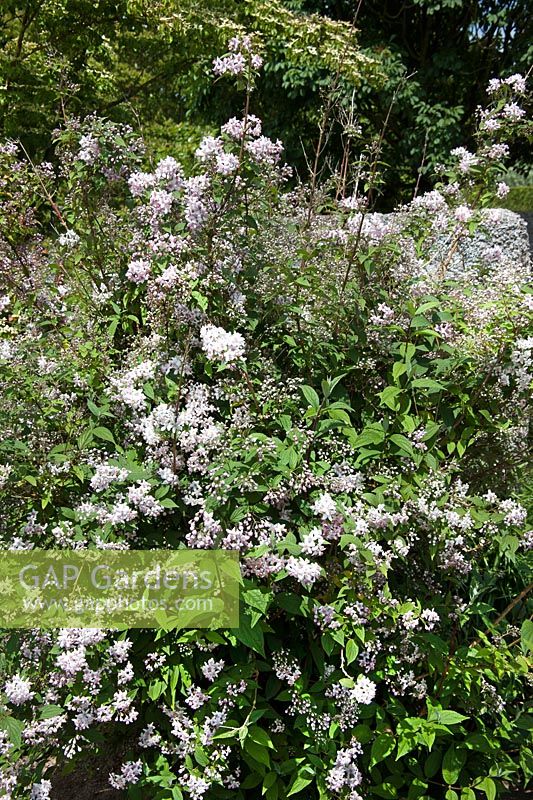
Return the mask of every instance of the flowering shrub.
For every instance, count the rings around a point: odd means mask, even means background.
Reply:
[[[290,187],[281,143],[268,139],[250,109],[254,72],[262,62],[245,36],[214,64],[216,75],[234,74],[246,87],[245,113],[199,144],[196,171],[188,176],[172,157],[144,168],[142,144],[129,129],[94,118],[72,123],[56,135],[62,170],[26,164],[9,142],[1,151],[5,212],[0,263],[7,290],[1,300],[2,540],[5,548],[219,548],[240,551],[242,572],[240,628],[186,631],[69,629],[3,632],[0,797],[49,798],[65,759],[74,767],[92,753],[106,770],[109,750],[122,754],[120,765],[108,770],[110,786],[132,798],[431,798],[492,799],[508,786],[524,786],[533,773],[527,708],[533,627],[527,619],[532,537],[517,492],[526,452],[528,390],[531,382],[531,293],[489,253],[466,282],[447,273],[458,242],[485,219],[478,211],[494,197],[508,140],[527,126],[511,95],[526,91],[519,79],[491,85],[495,102],[481,115],[479,152],[455,151],[437,189],[416,199],[388,220],[368,214],[367,196],[358,192],[332,200],[326,188]],[[444,237],[447,253],[435,263],[434,237]],[[373,168],[361,159],[360,187]]]

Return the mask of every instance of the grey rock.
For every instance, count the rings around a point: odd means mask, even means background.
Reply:
[[[480,224],[472,233],[466,233],[458,238],[452,233],[437,234],[429,244],[428,253],[429,258],[428,267],[429,272],[441,273],[441,277],[478,282],[484,282],[492,278],[503,284],[515,284],[527,281],[530,273],[530,250],[527,223],[520,215],[506,209],[487,209],[480,212]]]
[[[533,211],[525,211],[523,212],[519,212],[519,216],[526,222],[529,238],[530,255],[533,253]]]

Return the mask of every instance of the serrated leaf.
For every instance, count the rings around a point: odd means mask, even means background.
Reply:
[[[243,600],[247,605],[259,610],[264,613],[265,613],[273,597],[272,592],[265,592],[258,589],[248,589],[243,592],[242,595]]]

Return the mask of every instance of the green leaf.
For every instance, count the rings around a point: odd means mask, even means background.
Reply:
[[[272,741],[268,733],[263,729],[257,726],[252,726],[249,730],[248,734],[250,739],[260,745],[267,747],[274,748]]]
[[[113,337],[118,327],[120,320],[118,317],[113,317],[108,327],[107,331],[110,336]]]
[[[398,361],[393,364],[392,374],[395,381],[403,374],[408,370],[406,363],[401,361]]]
[[[196,300],[198,305],[202,311],[206,310],[208,306],[208,298],[206,297],[196,290],[191,292],[191,296]]]
[[[270,756],[267,748],[264,746],[255,742],[248,737],[245,741],[243,746],[244,752],[251,756],[255,760],[264,765],[270,768]]]
[[[430,322],[425,316],[417,314],[412,318],[410,323],[411,327],[415,328],[425,328],[429,326]]]
[[[372,745],[370,766],[372,767],[377,763],[384,760],[394,749],[396,742],[394,737],[386,733],[382,733],[377,736]]]
[[[349,640],[346,645],[346,659],[348,664],[352,663],[356,659],[359,652],[359,648],[357,644],[353,640]]]
[[[264,776],[262,783],[262,793],[264,794],[267,789],[268,789],[276,783],[278,776],[277,772],[271,772]],[[242,784],[241,787],[242,789]]]
[[[40,712],[40,719],[49,719],[60,715],[64,713],[64,709],[60,706],[51,704],[52,705],[47,705],[42,708]]]
[[[414,388],[428,389],[432,392],[436,392],[440,391],[445,390],[445,386],[437,381],[427,378],[419,378],[411,381],[411,386]]]
[[[194,750],[195,759],[197,763],[204,767],[209,764],[209,758],[203,748],[197,745]]]
[[[115,443],[114,437],[112,432],[106,427],[102,426],[98,426],[92,430],[92,434],[98,438],[108,442]]]
[[[265,800],[278,800],[279,794],[279,786],[281,785],[277,782],[266,791]]]
[[[424,774],[427,778],[431,778],[436,775],[439,770],[441,766],[442,754],[440,750],[434,749],[430,754],[426,760],[424,766]]]
[[[431,708],[430,712],[428,715],[428,721],[432,721],[444,725],[456,725],[470,718],[452,710],[444,710],[437,708]]]
[[[417,742],[416,738],[412,735],[401,736],[398,742],[396,757],[396,762],[405,755],[413,750],[417,746]]]
[[[401,434],[394,434],[390,436],[390,441],[398,447],[402,451],[409,455],[413,455],[413,447],[411,441]]]
[[[398,397],[402,390],[398,387],[394,386],[387,386],[379,395],[381,401],[381,405],[384,405],[388,407],[392,410],[398,410],[399,406],[399,402]]]
[[[264,656],[265,655],[264,646],[264,637],[263,632],[259,624],[252,626],[252,621],[249,615],[245,613],[240,615],[240,623],[239,628],[234,630],[234,634],[241,643]]]
[[[487,776],[483,780],[481,783],[475,787],[485,792],[487,800],[495,800],[497,793],[497,788],[495,783],[493,779]]]
[[[320,406],[320,400],[318,395],[316,391],[312,387],[304,384],[301,388],[302,393],[309,404],[313,410],[317,411]]]
[[[155,394],[154,389],[152,385],[148,383],[144,383],[143,388],[144,392],[147,397],[152,400],[155,400]]]
[[[374,423],[365,427],[361,433],[356,438],[353,443],[356,448],[362,447],[371,444],[379,444],[383,442],[385,438],[385,432],[379,423]]]
[[[460,749],[454,745],[451,745],[444,755],[442,765],[442,772],[444,780],[448,784],[454,784],[458,780],[461,770],[466,762],[467,754],[466,750]]]
[[[287,797],[294,795],[301,791],[305,788],[313,781],[314,777],[313,773],[307,765],[306,767],[301,768],[289,788],[287,795]]]
[[[17,748],[21,746],[21,737],[22,731],[25,727],[25,723],[11,716],[7,716],[0,719],[0,728],[7,731],[10,741]]]
[[[525,620],[522,624],[521,629],[521,645],[523,652],[527,653],[528,652],[533,651],[533,621],[529,620]]]
[[[164,508],[176,508],[179,506],[170,498],[165,498],[160,501],[160,505]]]
[[[94,416],[98,417],[101,415],[101,411],[99,407],[92,401],[89,398],[87,401],[87,405],[89,409]]]
[[[264,591],[257,589],[249,589],[242,592],[242,597],[245,604],[262,612],[265,613],[272,600],[273,596],[272,592]]]
[[[166,683],[161,680],[156,680],[150,683],[148,690],[148,695],[151,700],[156,701],[164,692],[166,688]]]
[[[416,777],[411,780],[407,797],[407,800],[418,800],[424,796],[427,797],[426,793],[428,788],[428,784],[421,779]]]
[[[351,419],[348,413],[343,409],[328,409],[328,415],[333,419],[339,420],[343,422],[347,425],[351,425]]]

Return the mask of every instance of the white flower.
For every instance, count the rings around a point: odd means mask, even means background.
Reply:
[[[209,700],[209,696],[202,692],[202,691],[199,687],[191,686],[188,691],[188,695],[185,699],[185,703],[194,710],[196,710]]]
[[[47,780],[43,780],[38,783],[32,784],[30,795],[30,800],[49,800],[51,790],[52,786],[51,781]]]
[[[85,135],[80,138],[80,149],[78,154],[78,158],[88,164],[93,164],[100,153],[100,147],[98,141],[91,135]]]
[[[141,195],[148,189],[153,187],[155,183],[155,176],[149,173],[139,172],[134,172],[129,176],[128,183],[131,193],[134,197],[138,197]]]
[[[141,283],[146,281],[150,275],[151,267],[150,263],[146,260],[138,259],[130,262],[126,275],[127,279],[135,283]]]
[[[509,192],[509,187],[506,183],[502,181],[497,184],[496,195],[497,193],[498,198],[504,198]]]
[[[324,553],[326,546],[326,542],[322,534],[322,530],[317,527],[308,532],[303,538],[301,546],[302,552],[310,556],[319,556]]]
[[[200,335],[202,343],[202,347],[209,360],[217,360],[223,363],[228,364],[237,360],[243,358],[245,350],[245,341],[241,334],[237,333],[228,333],[222,328],[209,324],[203,326],[200,331]]]
[[[502,116],[512,121],[516,121],[522,118],[526,114],[525,110],[519,107],[516,103],[512,102],[507,104],[506,104],[502,112]]]
[[[150,197],[150,207],[156,216],[165,216],[171,212],[173,200],[173,195],[165,190],[152,190]]]
[[[35,693],[31,691],[31,684],[29,680],[21,678],[19,675],[16,675],[5,683],[4,690],[8,701],[14,705],[22,705],[32,699]]]
[[[80,239],[79,235],[75,231],[71,230],[68,230],[64,233],[60,234],[58,241],[59,245],[63,247],[69,248],[73,248],[79,243]]]
[[[239,160],[234,154],[224,153],[217,157],[216,162],[216,171],[220,174],[226,176],[235,172],[239,165]]]
[[[109,782],[113,788],[120,790],[125,789],[128,784],[136,784],[142,774],[142,764],[141,760],[133,762],[133,761],[126,762],[122,765],[120,773],[109,773]]]
[[[376,684],[365,676],[363,675],[359,675],[356,684],[352,691],[352,697],[357,702],[364,705],[370,704],[374,698],[376,693]]]
[[[451,151],[451,155],[457,158],[459,161],[458,167],[461,172],[466,174],[474,166],[478,163],[478,157],[471,153],[463,147],[457,147]]]
[[[454,213],[455,219],[459,222],[464,224],[468,222],[472,218],[473,214],[472,210],[465,205],[461,205],[456,208]]]
[[[213,72],[217,75],[221,76],[225,74],[229,74],[234,76],[242,74],[245,71],[246,63],[244,56],[239,53],[213,59]]]
[[[504,83],[512,87],[513,90],[520,94],[525,93],[526,89],[526,78],[519,73],[517,73],[510,76],[504,80]]]
[[[335,502],[329,493],[324,493],[315,501],[312,507],[313,512],[324,520],[331,521],[337,513],[337,510]]]
[[[129,651],[131,648],[133,643],[128,638],[123,640],[119,640],[109,647],[108,654],[113,664],[114,663],[123,663],[127,659]]]
[[[126,469],[106,464],[98,464],[95,473],[91,478],[90,483],[91,489],[97,492],[101,492],[108,488],[113,482],[121,482],[127,479],[129,473]]]
[[[153,723],[149,723],[146,728],[144,728],[139,737],[139,746],[143,748],[147,748],[157,746],[159,743],[161,738],[159,733],[155,730],[155,726]]]
[[[202,140],[199,146],[195,152],[195,157],[199,160],[203,162],[221,155],[223,154],[223,143],[220,137],[206,136]]]
[[[299,559],[291,556],[288,560],[285,566],[287,573],[294,578],[306,588],[310,588],[320,576],[321,572],[321,567],[317,564],[303,559]]]
[[[259,136],[256,140],[247,142],[245,148],[255,162],[261,164],[269,164],[273,166],[279,161],[283,148],[283,146],[280,140],[274,142],[266,136]]]
[[[426,629],[431,630],[440,622],[440,618],[438,613],[434,610],[429,608],[423,610],[420,616]]]
[[[0,360],[4,360],[7,361],[13,358],[14,352],[13,344],[9,341],[3,340],[5,341],[0,341]]]
[[[218,676],[226,664],[223,660],[217,661],[211,658],[202,665],[201,669],[203,674],[206,679],[210,681],[214,681]]]
[[[205,794],[210,789],[210,784],[203,778],[192,775],[189,775],[185,782],[190,795],[191,800],[202,800]]]

